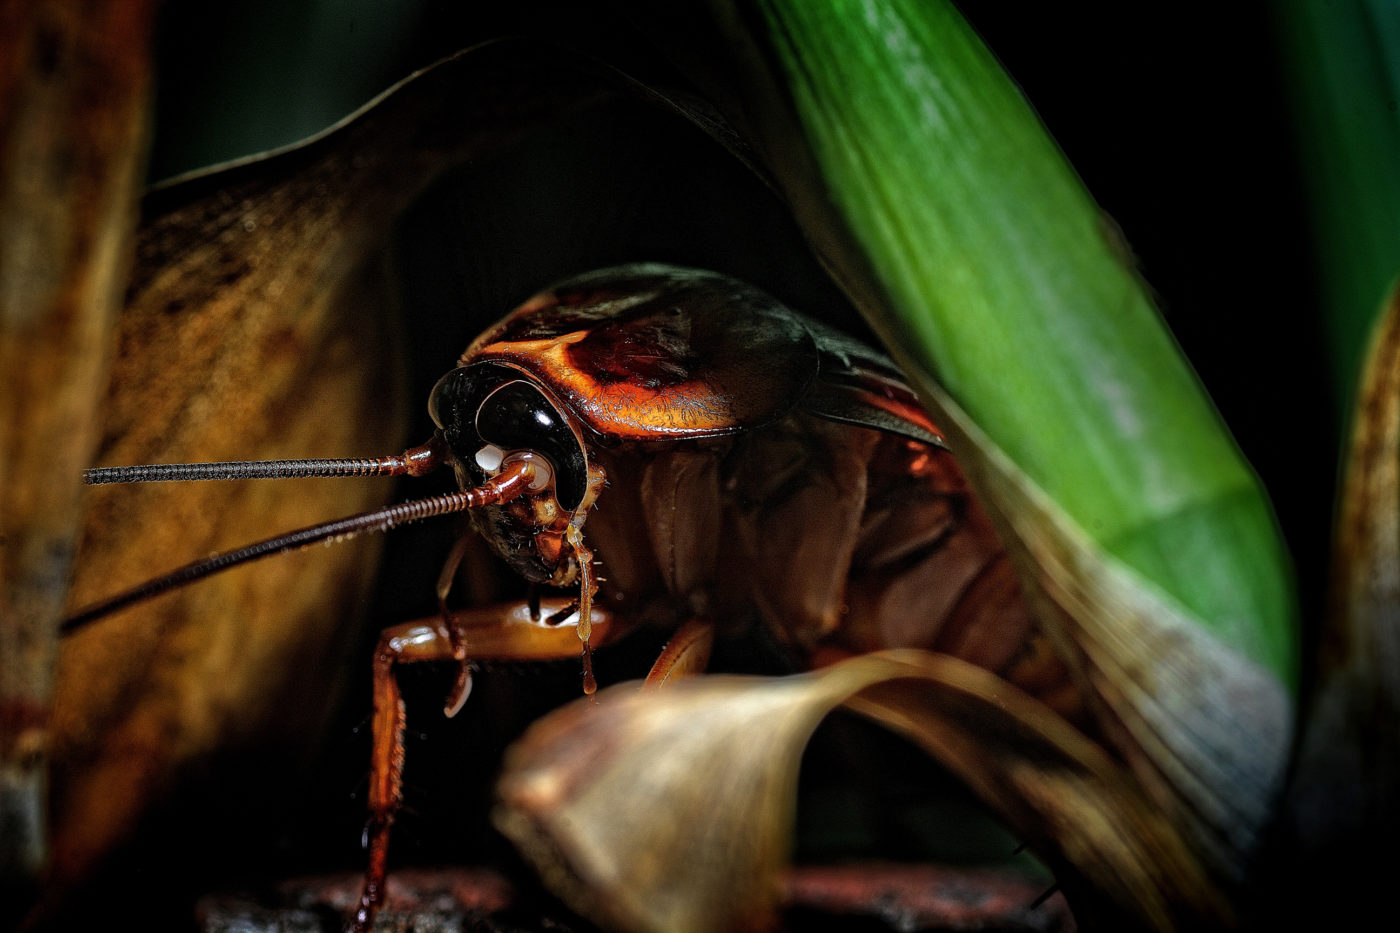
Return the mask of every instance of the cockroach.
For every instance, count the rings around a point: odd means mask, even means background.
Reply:
[[[440,616],[383,631],[373,661],[373,742],[365,882],[351,929],[366,930],[382,901],[391,828],[400,805],[405,716],[394,669],[402,663],[452,661],[458,672],[444,708],[453,716],[467,700],[475,661],[581,657],[584,692],[593,692],[592,649],[639,624],[668,626],[675,631],[644,681],[649,688],[705,667],[717,631],[765,624],[801,666],[888,646],[954,652],[1047,699],[1065,682],[1046,673],[1046,657],[997,539],[930,418],[887,357],[798,314],[756,288],[713,272],[650,264],[619,267],[581,275],[534,296],[476,339],[432,391],[428,406],[437,428],[429,442],[398,455],[369,460],[269,461],[98,468],[85,474],[87,483],[270,477],[420,475],[448,465],[461,490],[298,530],[182,567],[77,613],[65,624],[69,630],[143,599],[249,560],[432,516],[468,512],[474,529],[523,580],[571,595],[448,612],[445,597],[461,548],[455,549],[439,584]]]

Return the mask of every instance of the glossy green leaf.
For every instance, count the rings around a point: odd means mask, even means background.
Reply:
[[[773,0],[762,4],[772,48],[827,193],[865,258],[888,315],[870,307],[896,354],[935,377],[1012,463],[1105,552],[1133,569],[1225,643],[1291,683],[1296,662],[1292,579],[1269,504],[1092,200],[1012,82],[949,3],[906,2],[811,4]]]
[[[1335,399],[1342,424],[1350,411],[1366,343],[1383,296],[1400,267],[1400,116],[1400,7],[1388,0],[1363,0],[1341,3],[1288,3],[1271,6],[1291,93],[1304,179],[1309,193],[1314,234],[1311,244],[1318,262]]]

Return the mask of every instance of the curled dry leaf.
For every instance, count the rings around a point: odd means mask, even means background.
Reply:
[[[986,671],[947,655],[905,650],[865,654],[806,675],[770,679],[718,675],[691,679],[659,693],[641,694],[626,684],[564,709],[533,726],[510,753],[500,787],[499,824],[574,907],[604,925],[629,930],[755,930],[771,926],[792,825],[797,772],[803,747],[820,720],[842,703],[908,736],[961,776],[1056,862],[1069,863],[1122,903],[1137,903],[1142,914],[1164,927],[1179,919],[1177,904],[1191,904],[1193,914],[1223,919],[1229,910],[1193,853],[1163,812],[1144,797],[1121,764],[1041,704]]]

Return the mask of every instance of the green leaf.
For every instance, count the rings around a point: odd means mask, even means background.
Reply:
[[[1296,665],[1295,607],[1288,562],[1264,493],[1166,329],[1101,214],[1010,79],[949,3],[908,2],[810,4],[772,0],[762,5],[773,50],[827,195],[864,256],[883,302],[869,310],[896,353],[936,378],[1000,450],[1105,552],[1130,567],[1230,647],[1291,683]]]
[[[1349,416],[1365,347],[1383,297],[1400,269],[1400,117],[1400,8],[1387,0],[1340,3],[1288,3],[1271,6],[1292,93],[1293,111],[1310,203],[1314,233],[1312,244],[1319,266],[1335,401],[1342,425]]]
[[[769,171],[820,256],[908,373],[1000,530],[1041,627],[1095,713],[1089,734],[1128,764],[1141,789],[1166,813],[1223,889],[1243,883],[1278,794],[1291,745],[1297,658],[1297,609],[1289,561],[1264,492],[1162,321],[1104,218],[1009,77],[948,3],[881,0],[820,4],[767,0],[748,5],[715,0],[715,21],[723,37],[710,61],[677,55],[737,126],[753,159]],[[691,38],[694,24],[670,20],[660,33]]]

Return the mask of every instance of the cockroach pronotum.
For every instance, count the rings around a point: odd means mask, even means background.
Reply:
[[[715,273],[657,265],[632,265],[581,275],[533,297],[477,338],[433,390],[428,406],[438,427],[428,442],[396,456],[365,460],[273,461],[99,468],[87,472],[88,483],[307,476],[419,475],[450,465],[461,490],[317,525],[193,563],[76,613],[66,624],[69,631],[128,605],[248,560],[431,516],[468,511],[474,530],[525,580],[569,595],[448,612],[446,583],[439,584],[440,616],[383,632],[373,662],[373,750],[366,878],[351,928],[367,930],[382,900],[390,830],[400,805],[404,718],[394,667],[418,661],[452,661],[459,672],[445,708],[454,715],[468,698],[473,661],[581,657],[585,693],[594,689],[590,652],[632,626],[664,625],[675,631],[647,678],[648,685],[705,668],[717,630],[764,624],[801,666],[884,647],[917,647],[957,654],[1046,699],[1066,683],[1052,673],[1000,545],[935,427],[888,358],[849,338],[803,317],[751,286]],[[606,580],[594,570],[606,558]]]

